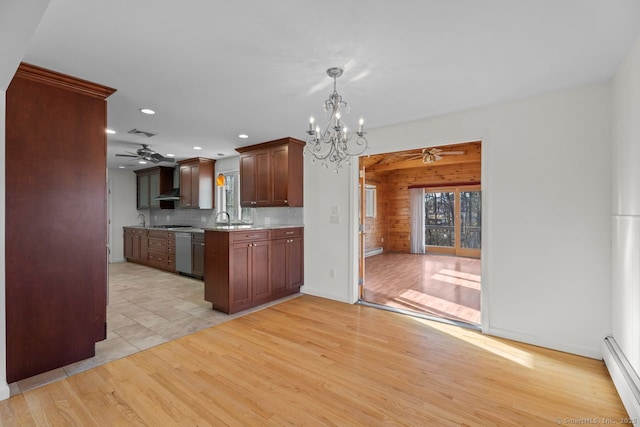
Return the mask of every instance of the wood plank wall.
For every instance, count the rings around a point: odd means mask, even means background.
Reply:
[[[410,213],[409,186],[418,185],[432,185],[436,184],[445,186],[449,183],[455,183],[475,181],[480,183],[480,160],[476,162],[457,164],[451,164],[443,166],[426,166],[419,168],[397,170],[388,174],[388,227],[387,238],[389,251],[410,253]]]

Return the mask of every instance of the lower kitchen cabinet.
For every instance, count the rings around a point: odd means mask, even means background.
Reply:
[[[149,230],[141,228],[129,227],[124,227],[124,255],[127,260],[171,272],[175,272],[175,233],[172,231],[160,230]]]
[[[280,229],[272,230],[272,258],[271,281],[272,291],[274,294],[283,293],[288,293],[290,289],[298,289],[303,283],[303,228],[292,228],[290,229]]]
[[[144,262],[147,258],[147,249],[148,245],[147,240],[147,230],[139,228],[132,228],[124,227],[124,255],[127,260],[135,262]]]
[[[201,278],[204,276],[204,233],[192,233],[192,274]]]
[[[303,256],[302,251],[303,243],[302,228],[286,228],[274,230],[246,230],[229,232],[209,230],[205,230],[205,300],[211,302],[213,309],[229,313],[234,313],[298,292],[303,282],[302,264]],[[292,231],[293,237],[284,233]]]

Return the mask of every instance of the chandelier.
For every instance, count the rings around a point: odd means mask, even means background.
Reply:
[[[313,156],[312,161],[320,160],[325,168],[329,168],[329,163],[335,163],[334,172],[338,172],[343,167],[343,163],[350,165],[350,157],[361,155],[366,149],[368,145],[363,126],[365,121],[360,117],[357,133],[352,131],[343,120],[341,112],[349,113],[349,106],[338,93],[336,87],[336,79],[343,74],[343,69],[339,67],[332,67],[327,70],[327,74],[334,79],[333,90],[328,99],[324,101],[324,111],[331,114],[322,130],[318,125],[314,129],[315,118],[310,117],[307,143],[305,147],[305,153],[309,153]],[[358,136],[353,143],[349,144],[353,138],[354,134]]]

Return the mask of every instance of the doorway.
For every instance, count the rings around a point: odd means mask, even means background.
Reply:
[[[362,302],[413,314],[451,321],[478,327],[481,319],[481,226],[482,222],[481,169],[481,141],[465,143],[360,157],[360,279],[359,297]],[[412,211],[411,197],[419,197],[422,211],[419,215]],[[420,223],[415,225],[415,218],[420,218]]]

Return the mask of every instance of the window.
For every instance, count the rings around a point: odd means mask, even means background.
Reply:
[[[437,252],[454,254],[459,256],[480,257],[481,253],[481,195],[480,186],[471,186],[448,188],[426,189],[424,194],[425,210],[425,243],[428,252]]]
[[[365,187],[365,216],[369,218],[376,218],[376,186],[368,184]]]
[[[432,246],[455,247],[455,192],[425,192],[425,242],[427,246]]]

